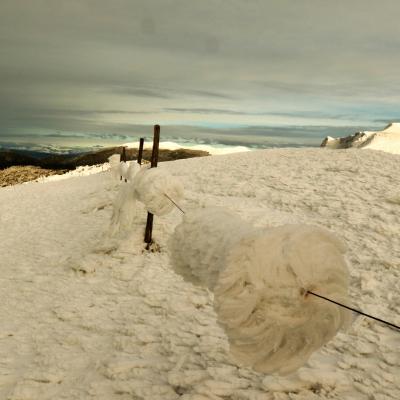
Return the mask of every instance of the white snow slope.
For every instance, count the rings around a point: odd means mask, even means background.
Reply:
[[[342,138],[335,138],[329,137],[325,138],[321,146],[336,149],[353,147],[358,148],[375,150],[379,150],[395,154],[400,154],[400,123],[390,123],[386,128],[381,131],[364,131]]]
[[[311,358],[306,366],[285,378],[261,374],[237,366],[230,357],[226,335],[217,324],[210,293],[186,282],[172,271],[166,248],[168,238],[182,217],[178,209],[165,217],[155,218],[154,235],[161,252],[143,252],[143,235],[146,213],[142,205],[129,235],[109,239],[108,232],[114,199],[121,183],[113,181],[106,171],[94,175],[73,177],[62,180],[0,188],[0,399],[15,400],[80,399],[120,400],[137,399],[189,400],[350,399],[400,399],[400,332],[363,317],[357,318],[348,332],[339,334]],[[352,305],[400,325],[400,157],[381,152],[351,150],[328,152],[317,149],[271,149],[245,153],[161,163],[160,167],[184,182],[186,199],[181,205],[185,210],[205,206],[221,206],[235,212],[254,226],[275,226],[287,223],[308,223],[328,228],[347,243],[350,268]]]

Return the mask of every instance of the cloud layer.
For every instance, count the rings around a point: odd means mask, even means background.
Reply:
[[[295,2],[283,0],[269,1],[210,0],[202,2],[170,0],[159,1],[117,0],[72,0],[67,2],[3,0],[0,18],[0,138],[14,135],[68,132],[127,135],[155,123],[173,127],[177,136],[205,133],[212,136],[229,136],[225,129],[233,129],[232,140],[242,131],[242,141],[249,142],[252,136],[269,138],[273,126],[275,135],[295,131],[298,142],[315,136],[314,127],[364,127],[381,126],[383,121],[399,119],[400,81],[398,70],[400,63],[400,26],[398,22],[400,3],[395,0],[372,1],[356,0],[332,2],[308,1]],[[294,128],[312,126],[309,130]]]

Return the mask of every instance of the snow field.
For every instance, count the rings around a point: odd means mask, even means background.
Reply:
[[[105,172],[94,175],[44,183],[32,183],[0,189],[0,321],[0,397],[8,400],[49,399],[160,399],[205,400],[336,399],[377,400],[398,399],[400,391],[400,340],[398,332],[364,318],[357,318],[347,333],[340,333],[321,349],[312,355],[306,365],[285,378],[261,374],[235,364],[231,359],[226,335],[217,323],[212,294],[184,280],[173,272],[167,252],[167,241],[183,217],[178,210],[155,220],[153,235],[160,247],[160,252],[144,253],[143,239],[146,211],[139,202],[133,224],[110,238],[109,226],[113,210],[112,205],[121,183],[110,180]],[[400,181],[398,156],[366,150],[327,151],[318,149],[275,149],[248,153],[161,163],[159,167],[184,183],[186,200],[181,204],[186,211],[211,206],[221,206],[239,215],[249,224],[259,228],[305,223],[327,228],[347,244],[350,275],[350,298],[352,305],[399,325],[400,285],[399,193]]]

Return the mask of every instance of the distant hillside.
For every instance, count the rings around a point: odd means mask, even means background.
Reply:
[[[86,153],[72,154],[50,154],[46,155],[42,153],[7,149],[0,149],[0,169],[7,168],[13,166],[25,166],[29,165],[49,169],[58,169],[69,170],[74,169],[79,166],[100,164],[108,161],[108,157],[117,153],[122,154],[122,147],[113,147]],[[179,149],[175,150],[159,149],[159,161],[170,161],[178,159],[182,159],[196,157],[209,156],[208,152],[197,150]],[[138,149],[130,149],[126,149],[127,160],[132,160],[137,159]],[[143,160],[150,160],[151,154],[151,150],[147,149],[143,151]]]
[[[325,138],[321,144],[321,147],[326,147],[335,149],[358,148],[379,150],[395,154],[400,154],[400,123],[390,123],[381,131],[361,131],[342,138],[334,138],[329,136]]]

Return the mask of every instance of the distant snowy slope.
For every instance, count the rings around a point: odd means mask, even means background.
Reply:
[[[218,155],[234,153],[251,151],[251,148],[244,146],[239,146],[216,144],[211,145],[205,144],[198,144],[182,143],[184,144],[168,141],[159,143],[160,149],[166,149],[171,150],[184,149],[205,151],[212,155]],[[137,148],[139,143],[135,142],[133,143],[126,143],[122,145],[131,148]],[[150,149],[152,146],[152,142],[144,142],[144,149]]]
[[[140,203],[131,229],[114,238],[109,235],[112,205],[123,182],[112,180],[109,172],[101,171],[97,174],[41,183],[35,182],[0,189],[0,399],[15,400],[129,400],[270,400],[275,399],[396,400],[400,398],[400,333],[371,320],[358,318],[347,333],[341,333],[314,355],[304,367],[284,378],[256,373],[233,362],[225,333],[217,324],[211,295],[206,290],[195,287],[173,272],[166,244],[182,218],[178,209],[163,217],[155,217],[154,237],[160,251],[144,252],[143,237],[146,213]],[[400,180],[398,156],[377,152],[350,150],[345,152],[323,151],[319,149],[273,149],[160,163],[159,167],[183,182],[186,199],[179,204],[186,211],[206,206],[219,206],[238,214],[255,227],[276,226],[288,223],[312,224],[329,229],[347,244],[351,278],[350,291],[351,305],[400,325]]]
[[[379,150],[395,154],[400,154],[400,123],[391,123],[386,128],[381,131],[363,131],[341,138],[335,138],[329,137],[325,138],[320,147],[325,147],[338,149],[349,148],[359,148]]]

